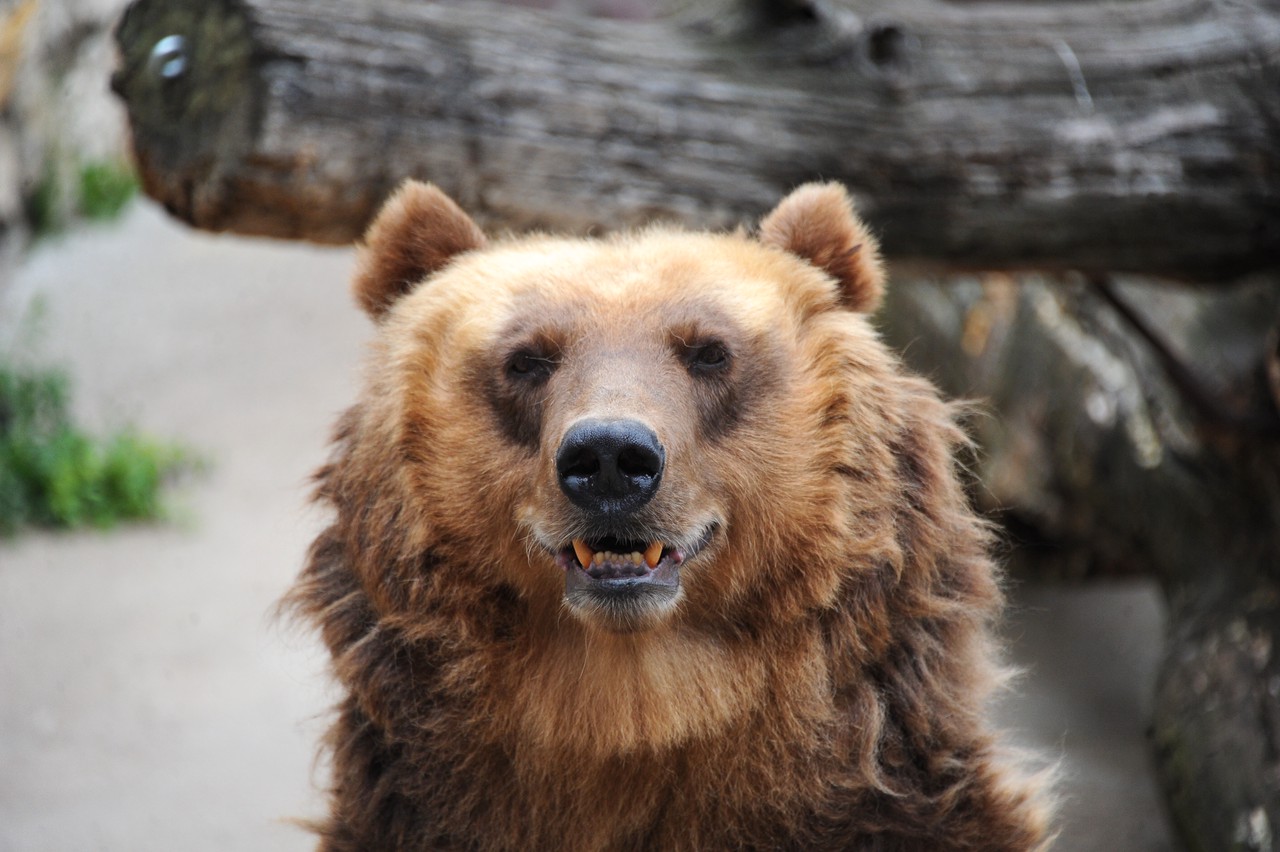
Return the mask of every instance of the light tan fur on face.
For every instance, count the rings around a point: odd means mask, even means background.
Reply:
[[[332,817],[320,828],[326,849],[557,848],[1031,849],[1044,840],[1046,812],[1036,791],[1005,763],[984,720],[985,699],[1001,677],[989,631],[1001,603],[984,526],[969,510],[950,456],[965,439],[929,384],[905,374],[866,321],[883,285],[874,242],[836,185],[802,187],[765,219],[759,239],[658,229],[596,241],[533,237],[487,245],[438,191],[409,183],[375,223],[357,275],[359,298],[380,323],[364,394],[339,425],[334,461],[320,472],[318,498],[336,507],[337,520],[317,541],[291,602],[321,628],[346,696],[330,738],[335,770]],[[554,456],[567,429],[584,418],[635,418],[657,434],[667,457],[659,489],[634,522],[668,543],[716,528],[708,547],[681,567],[677,603],[626,630],[566,606],[564,572],[555,555],[587,527],[558,486]],[[556,367],[535,392],[505,372],[510,352],[531,345],[554,356]],[[734,357],[714,384],[682,360],[689,345],[704,338],[724,342]],[[406,258],[426,258],[420,279],[405,285]]]

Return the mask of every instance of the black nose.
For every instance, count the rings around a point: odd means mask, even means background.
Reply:
[[[649,501],[657,491],[665,463],[665,452],[653,430],[636,420],[583,420],[571,427],[563,439],[557,454],[556,461],[561,489],[572,502],[586,510],[611,514],[636,510]]]

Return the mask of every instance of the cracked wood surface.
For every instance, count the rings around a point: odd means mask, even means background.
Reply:
[[[1014,4],[928,0],[697,4],[653,21],[618,21],[478,3],[453,4],[395,0],[218,0],[207,4],[138,0],[118,28],[124,62],[113,84],[127,102],[146,190],[176,215],[201,228],[333,242],[355,239],[389,189],[408,175],[434,181],[490,226],[584,231],[665,219],[719,228],[757,217],[793,185],[814,178],[838,179],[851,186],[890,254],[973,268],[1033,267],[1139,271],[1209,281],[1280,265],[1280,8],[1273,2],[1223,4],[1191,0]],[[166,77],[154,47],[171,34],[185,38],[182,70]]]

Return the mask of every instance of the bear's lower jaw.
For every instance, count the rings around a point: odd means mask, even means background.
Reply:
[[[675,607],[683,593],[680,585],[679,566],[667,558],[653,569],[639,576],[614,576],[594,577],[575,563],[566,571],[565,602],[575,615],[595,625],[620,633],[637,632],[654,626],[662,621]]]

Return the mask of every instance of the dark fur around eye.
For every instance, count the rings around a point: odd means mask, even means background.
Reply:
[[[694,383],[693,392],[703,433],[713,440],[731,432],[743,414],[741,381],[743,377],[727,344],[719,338],[692,335],[677,338],[677,354]]]
[[[522,383],[541,384],[549,378],[558,365],[558,359],[534,350],[520,349],[511,354],[506,361],[505,370],[506,376],[509,381]]]
[[[477,371],[473,380],[479,386],[483,388],[498,427],[511,442],[533,450],[537,447],[541,430],[541,418],[542,410],[549,387],[548,380],[551,371],[542,372],[545,365],[535,364],[535,369],[528,373],[513,372],[509,365],[500,370]]]
[[[683,354],[683,360],[688,370],[695,376],[710,376],[723,373],[728,370],[732,363],[732,357],[727,346],[722,342],[715,339],[686,345]]]
[[[548,381],[560,365],[560,350],[554,345],[541,346],[536,344],[517,347],[495,364],[493,360],[484,360],[476,365],[471,381],[484,389],[498,427],[509,440],[532,450],[537,447],[540,434],[542,409],[549,389]]]

